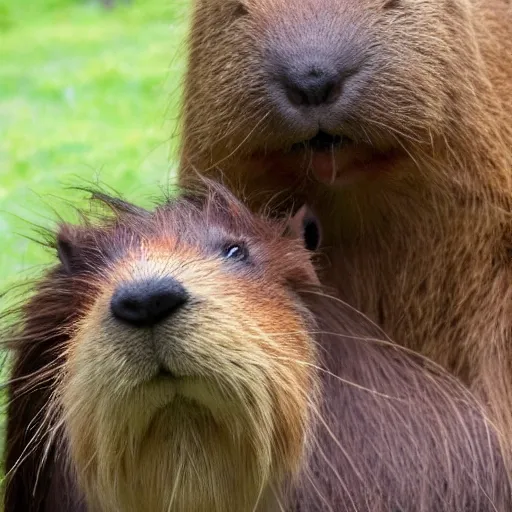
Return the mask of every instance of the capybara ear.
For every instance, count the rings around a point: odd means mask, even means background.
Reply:
[[[72,273],[76,268],[77,264],[80,259],[79,241],[80,237],[80,232],[79,228],[66,224],[60,226],[56,239],[56,244],[55,242],[58,257],[64,270],[68,273]]]
[[[318,249],[322,240],[322,233],[320,221],[307,204],[304,204],[289,221],[289,227],[293,234],[298,237],[303,239],[305,248],[313,252]]]

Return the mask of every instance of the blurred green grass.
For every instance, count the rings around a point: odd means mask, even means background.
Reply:
[[[27,238],[34,235],[34,226],[53,226],[57,215],[73,220],[73,206],[86,206],[86,194],[68,188],[92,183],[110,187],[141,205],[148,203],[174,180],[176,167],[177,120],[184,63],[189,1],[183,0],[118,0],[115,9],[105,10],[99,0],[0,0],[0,241],[0,315],[10,303],[9,294],[2,296],[13,284],[35,276],[55,256]],[[0,444],[3,431],[0,417]]]
[[[65,201],[81,204],[84,194],[71,191],[65,187],[94,182],[109,185],[129,198],[143,203],[172,181],[175,169],[176,134],[182,74],[184,67],[188,6],[187,0],[117,0],[118,6],[110,10],[103,9],[100,0],[0,0],[0,237],[2,244],[0,255],[0,289],[21,276],[22,272],[48,260],[49,254],[20,235],[32,235],[30,223],[50,225],[53,207],[65,216],[70,210]]]

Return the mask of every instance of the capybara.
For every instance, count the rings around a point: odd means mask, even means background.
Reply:
[[[337,288],[341,298],[376,322],[393,341],[433,360],[467,384],[483,403],[499,427],[512,469],[512,6],[508,0],[196,0],[189,42],[190,52],[184,99],[181,183],[197,172],[223,179],[235,193],[249,197],[253,208],[272,203],[274,211],[307,202],[318,213],[324,228],[324,251],[330,263],[322,275],[322,282]]]
[[[2,339],[14,352],[14,367],[9,389],[5,512],[236,512],[321,511],[483,512],[511,510],[508,478],[493,425],[467,389],[445,371],[378,337],[380,329],[320,286],[311,256],[323,232],[315,216],[304,206],[289,221],[253,214],[221,185],[205,182],[200,192],[186,193],[151,211],[99,194],[98,199],[112,210],[111,216],[77,225],[61,225],[52,242],[60,260],[35,287],[35,293],[23,307],[17,324]]]

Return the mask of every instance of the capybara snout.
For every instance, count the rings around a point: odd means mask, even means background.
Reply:
[[[366,33],[354,22],[349,21],[341,26],[332,26],[332,13],[328,12],[306,15],[303,23],[293,26],[286,20],[270,22],[265,34],[260,42],[262,46],[261,63],[268,100],[276,115],[286,124],[301,127],[305,138],[321,129],[330,132],[337,132],[337,126],[341,118],[347,118],[354,107],[358,97],[371,75],[364,67],[365,59]]]
[[[134,327],[151,327],[163,320],[170,317],[186,304],[188,297],[186,289],[176,280],[171,277],[158,277],[135,281],[129,281],[120,285],[113,294],[110,303],[111,312],[114,317],[123,322]]]
[[[471,26],[452,22],[453,18],[464,18],[467,7],[462,2],[420,1],[385,2],[380,0],[246,0],[242,5],[222,0],[208,0],[200,3],[195,14],[190,41],[190,63],[187,80],[188,98],[185,103],[186,132],[202,143],[185,140],[184,156],[186,165],[201,169],[218,166],[229,175],[234,161],[254,162],[275,174],[288,172],[301,176],[312,175],[322,182],[345,181],[369,175],[369,169],[381,171],[398,166],[398,157],[431,145],[441,135],[457,106],[459,76],[474,68],[474,62],[468,61]],[[194,152],[187,151],[190,144],[194,144]]]

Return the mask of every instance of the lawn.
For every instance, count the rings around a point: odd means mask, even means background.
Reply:
[[[129,198],[144,204],[172,179],[175,171],[176,134],[180,87],[184,65],[188,4],[185,0],[118,0],[119,6],[111,10],[104,9],[98,0],[0,0],[0,236],[3,242],[0,257],[0,289],[48,260],[49,254],[23,237],[32,233],[31,223],[48,225],[55,218],[54,209],[66,216],[69,209],[67,202],[80,205],[84,194],[70,191],[69,187],[93,182],[112,187]]]
[[[177,119],[185,54],[185,37],[188,20],[188,0],[118,0],[119,6],[110,10],[103,9],[99,0],[0,0],[0,236],[3,244],[0,253],[0,312],[10,303],[9,294],[1,296],[13,284],[38,274],[55,256],[28,239],[34,234],[34,226],[52,226],[58,214],[72,221],[72,206],[86,206],[85,194],[69,188],[93,183],[112,188],[141,205],[149,203],[174,180],[176,167]]]

